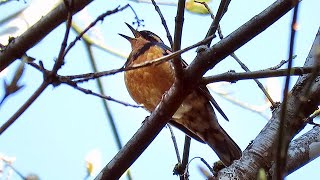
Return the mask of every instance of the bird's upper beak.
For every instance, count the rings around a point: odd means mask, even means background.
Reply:
[[[140,32],[136,30],[130,25],[127,23],[125,23],[129,28],[132,32],[135,38],[137,38],[141,36]],[[134,38],[121,34],[118,34],[123,37],[129,41],[132,41]]]
[[[124,23],[127,25],[134,35],[135,38],[137,38],[141,36],[140,32],[136,30],[130,25],[128,23]]]

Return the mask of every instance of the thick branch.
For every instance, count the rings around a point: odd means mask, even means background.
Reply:
[[[287,164],[285,170],[286,173],[289,174],[293,172],[302,167],[316,158],[320,156],[320,127],[317,127],[317,126],[312,129],[303,135],[296,139],[291,142],[289,146],[287,160]],[[271,169],[271,175],[274,170],[275,166],[274,163]]]
[[[276,147],[277,147],[277,135],[279,127],[280,113],[281,109],[276,109],[273,113],[273,115],[271,119],[255,139],[252,144],[248,146],[244,152],[242,157],[239,161],[235,161],[235,163],[219,172],[218,178],[229,178],[231,177],[241,179],[255,179],[258,170],[261,168],[268,170],[272,165],[273,160]],[[320,103],[320,81],[311,78],[312,74],[306,75],[300,77],[291,91],[288,96],[288,105],[286,114],[285,125],[288,135],[292,139],[305,125],[303,119],[309,116],[315,110]],[[320,45],[320,27],[318,33],[311,50],[306,61],[305,66],[312,66],[317,64],[317,59],[314,55],[315,49]],[[311,86],[306,86],[310,81],[312,82]],[[290,167],[291,170],[299,167]],[[309,96],[305,96],[307,91]]]
[[[4,51],[0,52],[0,71],[1,71],[11,64],[15,60],[19,58],[48,34],[59,25],[66,20],[68,12],[63,1],[58,6],[45,16],[41,18],[38,22],[28,29],[28,30],[8,44]],[[82,9],[93,0],[73,0],[72,14],[74,14]]]

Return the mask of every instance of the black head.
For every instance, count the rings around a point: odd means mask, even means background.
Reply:
[[[151,42],[159,42],[163,43],[162,39],[160,37],[154,33],[150,31],[144,30],[143,31],[139,31],[140,35],[145,39]]]

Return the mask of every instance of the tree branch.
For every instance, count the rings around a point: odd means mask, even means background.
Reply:
[[[268,170],[273,165],[270,163],[274,161],[274,151],[277,146],[279,123],[280,125],[280,114],[281,108],[279,108],[274,111],[271,119],[255,139],[252,144],[249,145],[243,153],[243,155],[240,160],[236,161],[230,166],[220,171],[216,178],[226,178],[231,177],[241,179],[255,179],[258,170],[261,168]],[[307,117],[315,111],[320,103],[320,82],[314,79],[312,74],[306,75],[299,78],[295,85],[288,95],[287,101],[288,105],[286,111],[285,123],[284,125],[286,129],[288,137],[291,139],[304,127],[306,123],[303,119]],[[310,66],[317,65],[317,56],[314,56],[315,48],[319,47],[320,41],[320,27],[317,36],[306,60],[305,66]],[[305,85],[312,81],[311,87]],[[310,96],[305,96],[307,91]],[[290,169],[295,169],[291,167]]]
[[[41,18],[38,22],[28,29],[28,30],[8,44],[8,45],[4,50],[0,52],[0,71],[1,71],[11,64],[15,60],[19,58],[26,53],[26,51],[30,49],[54,29],[63,22],[65,22],[68,14],[68,10],[65,6],[64,2],[61,2],[58,6],[45,16]],[[94,0],[74,0],[72,10],[72,14],[74,14],[82,9],[91,2]]]
[[[263,70],[247,72],[243,72],[237,73],[233,71],[231,71],[224,73],[216,75],[205,77],[203,79],[201,83],[204,84],[209,84],[211,83],[225,81],[233,83],[234,82],[240,80],[254,79],[265,78],[275,77],[286,76],[288,75],[287,69],[281,69],[279,70]],[[312,67],[293,67],[295,68],[291,68],[290,75],[291,76],[299,76],[310,73],[312,72],[314,68]]]
[[[290,174],[320,156],[320,127],[315,126],[315,127],[306,133],[291,142],[288,149],[288,153],[286,166],[284,171],[287,175]],[[273,164],[271,169],[270,170],[270,174],[273,174],[275,169],[275,164]]]

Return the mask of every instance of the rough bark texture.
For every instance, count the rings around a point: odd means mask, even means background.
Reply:
[[[45,16],[43,17],[35,24],[20,36],[16,38],[11,42],[8,45],[4,50],[0,52],[0,71],[1,71],[11,64],[15,60],[19,58],[27,52],[31,48],[41,40],[60,24],[66,21],[68,11],[63,1],[58,6]],[[81,10],[93,0],[73,0],[73,5],[71,8],[72,13],[74,14]],[[69,2],[71,1],[66,1]]]
[[[264,168],[267,172],[272,167],[274,158],[273,154],[277,146],[277,135],[279,126],[280,110],[280,107],[274,111],[271,119],[255,139],[252,144],[248,146],[244,152],[242,157],[240,160],[236,161],[230,166],[222,170],[218,174],[217,179],[255,179],[257,173],[260,168]],[[314,112],[317,108],[320,102],[320,83],[318,74],[314,79],[310,73],[309,75],[302,76],[298,79],[295,85],[289,94],[288,101],[288,106],[285,127],[291,139],[305,126],[304,119]],[[319,141],[319,131],[313,135],[314,142],[310,141],[310,145],[304,150],[298,150],[306,153],[299,156],[304,160],[300,162],[294,162],[298,160],[293,158],[294,155],[293,150],[297,151],[297,144],[291,144],[289,148],[287,170],[290,172],[304,164],[319,156],[319,147],[317,142]],[[319,60],[319,55],[314,53],[319,53],[320,37],[320,29],[319,29],[314,43],[306,61],[305,66],[315,66]],[[308,86],[309,82],[312,85]],[[299,142],[302,143],[309,143],[307,142]],[[300,137],[305,139],[305,137]]]
[[[315,127],[309,131],[298,138],[292,141],[289,146],[287,160],[286,170],[287,174],[289,174],[295,171],[313,160],[318,157],[319,157],[320,153],[320,127]],[[270,168],[270,173],[272,174],[274,170],[275,166],[274,163],[271,169]]]

